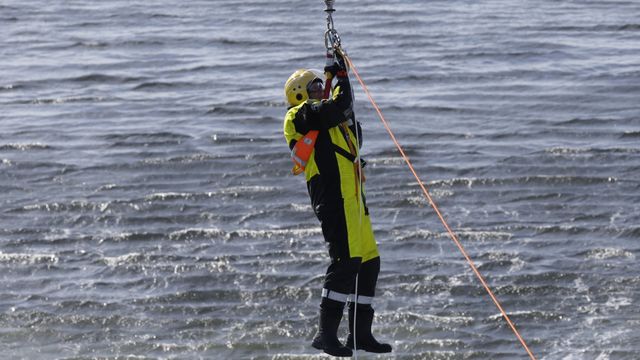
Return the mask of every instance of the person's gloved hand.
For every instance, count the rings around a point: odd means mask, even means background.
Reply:
[[[347,75],[347,70],[346,63],[343,57],[337,52],[336,52],[335,56],[335,60],[331,65],[327,65],[324,69],[325,73],[330,73],[334,78],[337,74],[337,76],[344,77]]]

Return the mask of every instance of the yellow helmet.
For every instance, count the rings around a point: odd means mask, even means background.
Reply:
[[[312,70],[304,69],[299,69],[292,74],[285,83],[285,95],[290,106],[297,106],[310,98],[306,87],[313,81],[317,79],[322,81],[321,77]]]

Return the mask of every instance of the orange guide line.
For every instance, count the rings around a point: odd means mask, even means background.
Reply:
[[[510,327],[532,360],[537,360],[509,317],[477,268],[460,242],[457,236],[447,223],[436,204],[418,175],[409,159],[390,128],[381,111],[372,97],[367,87],[359,75],[355,67],[350,58],[345,55],[345,58],[358,81],[361,85],[387,131],[399,152],[417,181],[425,196],[436,213],[442,223],[473,271],[495,304]]]

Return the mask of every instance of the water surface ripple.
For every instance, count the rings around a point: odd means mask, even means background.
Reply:
[[[309,344],[315,330],[322,275],[328,260],[318,223],[313,216],[303,181],[290,175],[290,163],[281,130],[285,106],[282,89],[286,76],[299,67],[323,67],[324,3],[298,0],[281,2],[263,0],[167,1],[52,2],[7,0],[0,5],[1,50],[0,91],[0,348],[6,359],[294,359],[323,358]],[[344,43],[401,142],[450,223],[539,359],[637,359],[640,355],[640,267],[640,207],[640,105],[640,4],[636,1],[494,1],[339,0],[334,19]],[[435,216],[360,90],[356,91],[356,111],[365,128],[368,198],[383,262],[375,306],[378,311],[374,332],[394,345],[394,359],[528,359],[525,353]]]

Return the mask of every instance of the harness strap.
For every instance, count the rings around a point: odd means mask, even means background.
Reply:
[[[332,144],[335,152],[344,157],[352,163],[356,161],[356,157],[352,154],[341,147],[334,143]]]

